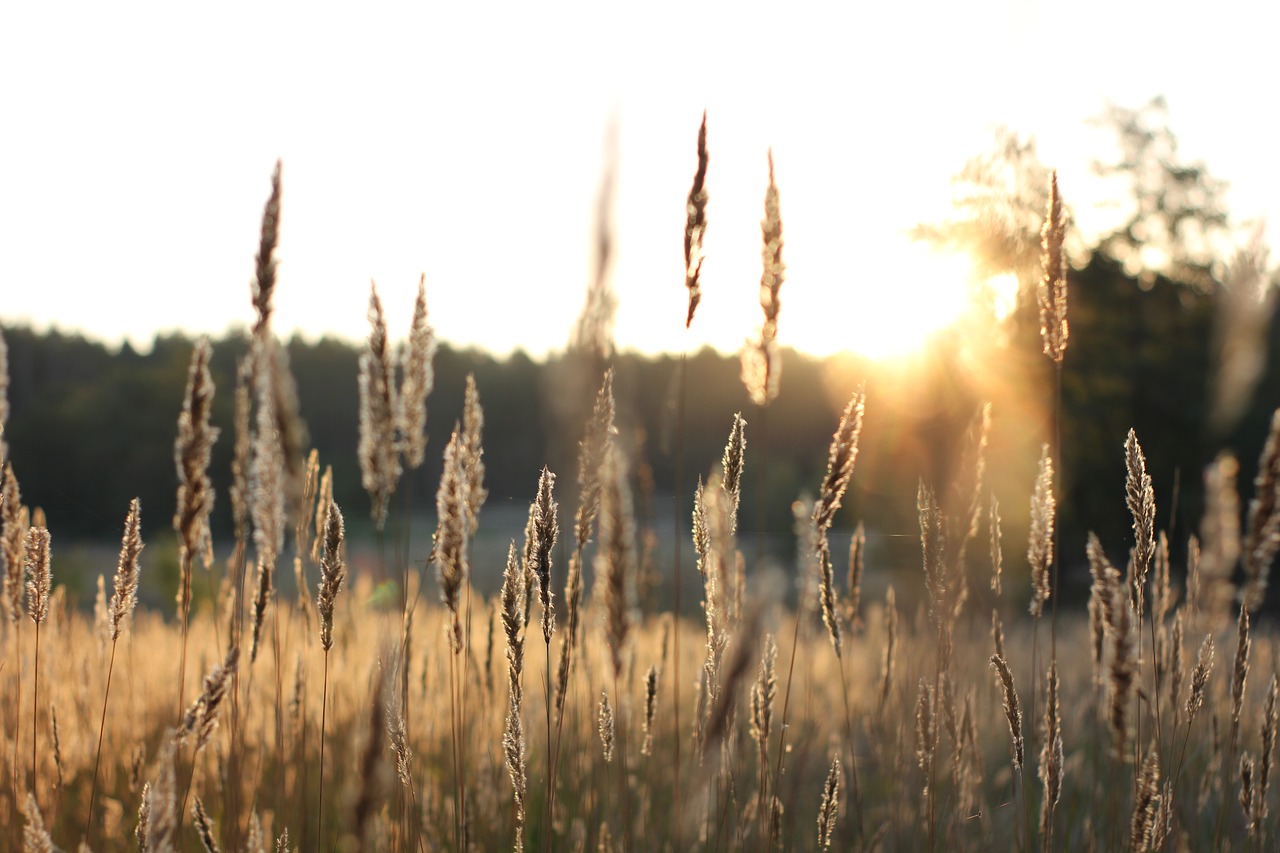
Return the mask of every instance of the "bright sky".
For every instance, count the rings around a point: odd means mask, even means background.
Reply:
[[[950,176],[1004,124],[1037,137],[1042,157],[1059,172],[1067,201],[1089,196],[1088,162],[1105,143],[1082,125],[1109,100],[1134,107],[1165,93],[1183,150],[1232,183],[1229,202],[1240,219],[1280,211],[1273,93],[1276,10],[1257,3],[975,2],[805,5],[799,3],[377,4],[271,3],[8,3],[0,19],[0,323],[31,322],[141,343],[158,330],[220,331],[251,319],[248,284],[272,164],[282,157],[285,183],[277,329],[362,337],[369,281],[376,278],[393,325],[406,330],[419,273],[426,272],[431,320],[447,342],[538,353],[563,347],[589,279],[593,214],[611,117],[619,134],[616,282],[619,345],[649,351],[713,345],[732,352],[759,326],[760,226],[769,145],[777,161],[788,275],[781,294],[780,341],[810,352],[909,349],[923,329],[946,321],[962,297],[960,265],[909,245],[904,230],[946,212]],[[708,109],[710,161],[704,300],[690,336],[684,334],[682,231],[699,118]]]

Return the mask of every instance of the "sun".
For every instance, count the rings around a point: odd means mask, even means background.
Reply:
[[[807,299],[796,293],[793,332],[804,349],[821,355],[849,351],[878,360],[891,360],[920,350],[934,333],[953,324],[970,307],[974,270],[966,255],[937,252],[905,237],[880,246],[871,260],[861,257],[851,268],[858,269],[858,278]]]

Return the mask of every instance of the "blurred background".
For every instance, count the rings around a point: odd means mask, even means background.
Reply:
[[[0,327],[8,344],[12,412],[6,433],[25,501],[48,515],[58,578],[87,602],[98,574],[110,571],[128,499],[141,496],[155,601],[177,580],[169,523],[176,484],[171,448],[194,336],[214,339],[216,533],[227,537],[233,365],[245,349],[255,236],[273,161],[285,163],[278,312],[310,437],[352,523],[368,513],[357,465],[356,373],[371,278],[377,279],[395,339],[405,334],[420,273],[440,343],[428,420],[428,461],[400,491],[411,513],[411,559],[426,560],[443,444],[460,411],[466,373],[475,373],[484,409],[489,498],[475,546],[476,583],[495,589],[508,539],[519,536],[542,464],[559,473],[563,522],[574,504],[575,446],[603,363],[615,366],[620,429],[631,452],[651,607],[664,600],[675,526],[674,379],[683,353],[689,365],[681,525],[686,525],[694,480],[717,465],[735,411],[749,421],[742,536],[755,559],[792,566],[791,502],[817,488],[839,412],[859,382],[868,390],[861,458],[833,540],[866,523],[870,596],[891,579],[907,595],[919,582],[915,492],[922,479],[944,492],[961,481],[964,437],[985,402],[992,403],[989,479],[1005,520],[1006,571],[1018,575],[1038,448],[1052,437],[1053,374],[1041,351],[1035,293],[1049,170],[1056,167],[1070,216],[1070,345],[1064,365],[1060,541],[1067,598],[1084,593],[1084,532],[1096,530],[1115,556],[1127,549],[1122,441],[1133,426],[1144,446],[1176,562],[1200,520],[1203,468],[1223,447],[1237,449],[1244,499],[1280,392],[1280,355],[1272,313],[1276,276],[1263,225],[1280,185],[1269,114],[1253,105],[1250,82],[1266,72],[1265,11],[1232,3],[1190,19],[1163,5],[1086,3],[1071,10],[993,3],[847,11],[649,4],[642,10],[380,8],[356,18],[315,6],[226,6],[213,15],[161,6],[13,8],[0,13],[0,102],[11,129],[0,143]],[[760,224],[770,148],[777,165],[787,279],[781,291],[782,382],[765,430],[739,379],[738,349],[759,333]],[[687,332],[680,243],[701,112],[707,111],[709,155],[704,302]],[[985,571],[985,553],[969,554],[971,572]]]

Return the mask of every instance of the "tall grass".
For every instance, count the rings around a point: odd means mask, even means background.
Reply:
[[[878,850],[1273,849],[1280,839],[1270,793],[1280,708],[1280,647],[1261,608],[1280,527],[1280,412],[1264,449],[1243,533],[1234,457],[1223,455],[1206,471],[1207,509],[1184,573],[1171,563],[1169,533],[1155,534],[1155,486],[1136,434],[1115,437],[1114,455],[1128,473],[1113,510],[1132,519],[1132,537],[1059,543],[1055,523],[1062,436],[1045,442],[1037,475],[1024,485],[1031,518],[1026,565],[1004,560],[1000,513],[984,472],[992,411],[981,407],[954,482],[916,482],[921,559],[909,567],[888,562],[871,520],[856,525],[842,508],[878,389],[857,388],[837,421],[813,502],[797,502],[802,596],[795,607],[739,550],[741,483],[762,441],[748,453],[745,419],[735,414],[722,461],[690,498],[704,619],[640,610],[632,474],[643,463],[618,427],[613,372],[606,370],[579,444],[577,505],[559,605],[552,590],[559,522],[554,473],[541,470],[522,549],[510,543],[501,590],[492,601],[472,582],[472,542],[487,533],[481,390],[471,376],[444,457],[430,557],[398,552],[396,571],[374,570],[348,542],[331,477],[314,453],[305,460],[287,364],[270,328],[279,171],[264,216],[256,279],[253,355],[238,374],[232,507],[235,529],[226,580],[203,602],[191,593],[192,562],[216,546],[208,537],[209,345],[195,345],[177,444],[178,613],[135,608],[143,551],[140,505],[131,503],[110,599],[91,617],[52,584],[49,521],[23,500],[7,457],[0,500],[6,629],[0,660],[1,847],[128,849],[230,849],[373,849]],[[412,514],[389,511],[404,468],[422,464],[431,347],[421,283],[407,358],[396,367],[374,292],[370,348],[362,362],[361,467],[376,523],[412,525]],[[771,157],[760,290],[766,326],[745,360],[761,411],[777,402],[776,344],[782,227]],[[1060,201],[1054,184],[1045,232],[1044,347],[1058,375],[1068,333]],[[699,303],[707,161],[704,119],[686,227],[687,328]],[[1063,551],[1088,561],[1093,580],[1087,616],[1058,601]],[[188,654],[210,675],[174,726],[172,673],[177,662],[181,702]],[[291,535],[300,600],[278,595],[274,569]],[[423,561],[438,575],[440,604],[415,605]],[[534,596],[541,607],[544,655],[525,655]],[[991,563],[967,558],[986,508]],[[835,568],[836,540],[850,532],[845,589]],[[270,644],[275,677],[252,677],[258,650]],[[507,679],[494,678],[495,625],[504,637]],[[1048,661],[1041,661],[1039,617],[1053,606]],[[1006,599],[1030,603],[1030,618],[1001,621]],[[258,595],[248,602],[242,586],[252,544]],[[374,578],[399,582],[398,608],[375,590]],[[472,613],[491,633],[482,663]],[[34,648],[24,657],[20,625],[34,621]],[[1212,667],[1217,646],[1234,649],[1231,667]],[[285,700],[281,661],[293,664],[293,696]],[[313,615],[306,597],[308,571],[319,577]],[[321,670],[319,718],[307,672]],[[247,677],[239,679],[241,640],[248,640]],[[699,673],[691,700],[680,673]],[[529,767],[543,767],[541,788],[529,785]],[[230,725],[218,728],[221,705],[229,703]],[[1191,667],[1186,642],[1201,649]]]

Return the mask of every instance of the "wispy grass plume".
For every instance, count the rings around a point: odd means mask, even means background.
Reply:
[[[1032,590],[1030,614],[1037,619],[1042,615],[1044,605],[1051,595],[1050,565],[1053,551],[1056,505],[1053,490],[1054,469],[1049,445],[1042,446],[1039,468],[1031,501],[1031,528],[1028,541],[1028,562],[1031,568]]]
[[[193,349],[175,446],[174,455],[178,475],[177,508],[173,521],[179,544],[180,573],[178,595],[178,614],[183,627],[183,640],[179,676],[179,708],[183,703],[193,564],[196,556],[208,551],[210,538],[208,518],[214,503],[214,493],[208,473],[212,447],[220,432],[210,422],[213,399],[215,389],[209,369],[211,351],[207,339],[201,338]]]
[[[776,344],[780,309],[779,292],[785,278],[785,266],[782,260],[782,225],[778,189],[775,179],[772,149],[768,151],[769,180],[765,197],[765,216],[761,224],[763,270],[759,290],[760,302],[764,317],[758,340],[748,341],[741,358],[741,373],[743,382],[753,402],[758,406],[765,406],[779,395],[781,363]]]
[[[1242,593],[1246,606],[1253,612],[1261,605],[1265,596],[1270,570],[1277,550],[1280,546],[1280,408],[1273,415],[1270,429],[1260,459],[1254,486],[1254,496],[1249,506],[1247,527],[1243,545],[1245,580]]]
[[[686,207],[686,223],[684,241],[684,253],[686,272],[686,286],[688,293],[688,305],[686,321],[686,328],[690,327],[701,298],[700,276],[703,260],[703,243],[706,227],[706,208],[708,197],[705,186],[708,163],[707,142],[707,115],[704,111],[698,135],[697,149],[698,163]]]
[[[394,367],[382,305],[375,286],[371,285],[368,315],[371,330],[359,362],[359,387],[360,407],[358,452],[363,486],[370,496],[372,517],[379,531],[384,528],[391,497],[395,490],[401,471],[397,452],[395,415],[397,407]]]
[[[1050,176],[1048,210],[1041,234],[1043,273],[1038,292],[1041,331],[1044,353],[1056,364],[1061,364],[1068,343],[1069,331],[1067,316],[1067,261],[1063,250],[1068,219],[1058,189],[1057,174],[1055,170]]]
[[[86,839],[92,836],[98,776],[101,761],[103,738],[117,643],[131,614],[136,606],[139,576],[139,558],[144,546],[141,536],[140,523],[140,504],[138,498],[133,498],[125,523],[120,554],[114,580],[114,591],[106,609],[108,635],[111,642],[111,654],[109,659],[103,705],[90,799],[89,812],[85,830]]]

